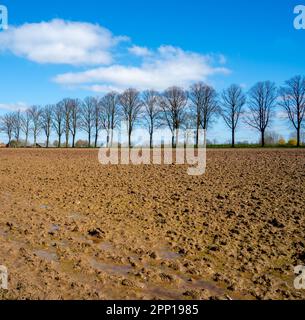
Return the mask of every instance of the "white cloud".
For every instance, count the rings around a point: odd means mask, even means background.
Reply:
[[[17,110],[23,111],[27,110],[29,107],[26,103],[22,102],[19,102],[15,103],[11,103],[7,104],[3,103],[0,103],[0,110],[9,111],[19,111]]]
[[[126,40],[126,37],[114,37],[110,31],[98,25],[80,22],[73,22],[56,19],[49,22],[34,23],[30,23],[17,27],[11,27],[7,31],[0,33],[0,50],[7,50],[18,56],[27,58],[29,60],[39,63],[63,64],[78,65],[89,65],[108,64],[112,63],[112,58],[111,49],[121,41]]]
[[[134,45],[135,46],[130,47],[128,50],[130,53],[135,55],[141,57],[151,56],[153,54],[152,51],[151,51],[146,47],[142,47]]]
[[[125,89],[117,87],[110,85],[98,85],[94,84],[96,85],[86,85],[81,87],[81,89],[98,93],[103,92],[110,92],[115,91],[120,93]]]
[[[114,87],[120,90],[130,87],[134,87],[140,90],[149,89],[163,90],[171,86],[176,85],[184,87],[188,87],[192,83],[196,81],[205,81],[207,77],[218,73],[227,74],[230,72],[227,68],[214,66],[212,55],[201,55],[196,53],[183,51],[182,49],[171,46],[162,46],[150,56],[144,56],[140,66],[129,66],[117,64],[106,67],[101,67],[81,72],[76,72],[61,74],[55,77],[54,81],[60,84],[70,86],[85,86],[90,87],[96,91],[104,92],[104,89],[108,87]]]
[[[121,91],[129,87],[134,87],[140,90],[147,89],[163,90],[168,87],[175,85],[186,87],[196,81],[207,81],[209,76],[216,74],[226,74],[230,72],[225,66],[227,60],[222,54],[212,55],[205,55],[187,51],[171,46],[161,46],[156,51],[149,48],[132,45],[127,49],[119,46],[120,42],[128,40],[130,38],[120,36],[116,37],[108,29],[90,23],[65,21],[60,19],[56,19],[48,22],[30,23],[15,27],[0,33],[0,52],[8,51],[17,56],[25,58],[36,63],[63,64],[78,66],[92,66],[87,71],[71,72],[57,75],[54,79],[55,82],[69,87],[90,90],[94,92],[103,92],[115,89]],[[130,64],[130,61],[134,61],[133,56],[139,57],[138,64]],[[114,61],[114,57],[120,59],[128,58],[129,62]]]

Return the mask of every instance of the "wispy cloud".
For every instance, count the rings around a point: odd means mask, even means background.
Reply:
[[[18,102],[16,103],[10,103],[6,104],[4,103],[0,103],[0,110],[7,111],[16,111],[21,110],[19,111],[24,111],[30,107],[25,103],[23,102]]]
[[[153,55],[153,52],[146,47],[142,47],[134,45],[135,46],[130,47],[128,50],[130,53],[136,55],[134,56],[145,57]]]
[[[0,33],[0,50],[7,50],[18,56],[27,58],[29,60],[39,63],[61,64],[80,65],[94,65],[109,64],[113,61],[111,49],[120,42],[127,39],[127,37],[115,37],[109,30],[98,25],[80,22],[73,22],[57,19],[49,22],[33,23],[24,24],[18,27],[12,27],[4,32]]]
[[[192,82],[206,80],[208,76],[216,74],[227,74],[230,72],[227,68],[212,65],[214,62],[210,54],[207,56],[192,52],[188,52],[172,46],[161,46],[158,50],[151,55],[143,57],[142,63],[138,66],[134,66],[117,64],[106,67],[101,67],[92,69],[82,72],[74,72],[57,75],[53,80],[57,83],[68,86],[75,85],[73,86],[86,85],[88,89],[90,87],[95,91],[99,89],[103,92],[105,87],[111,86],[119,89],[123,89],[127,87],[134,87],[140,90],[149,89],[163,90],[170,86],[177,85],[185,87],[189,86]]]

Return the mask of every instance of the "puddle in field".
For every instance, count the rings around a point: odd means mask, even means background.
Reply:
[[[146,285],[144,289],[143,288],[143,293],[148,295],[152,298],[162,299],[177,300],[185,300],[185,296],[183,296],[183,293],[189,290],[197,290],[195,291],[207,290],[211,296],[224,296],[225,292],[223,289],[217,287],[210,282],[202,280],[194,280],[190,282],[186,276],[178,275],[174,275],[182,281],[177,285],[172,285],[174,286],[168,288],[160,286],[152,285]]]
[[[104,251],[112,251],[114,248],[112,244],[108,242],[104,242],[99,244],[100,249],[102,249]]]
[[[76,220],[80,220],[85,217],[83,216],[85,215],[83,215],[79,213],[73,212],[67,216],[69,217],[68,218]]]
[[[0,229],[0,236],[6,238],[8,235],[7,231],[5,231],[2,229]]]
[[[129,274],[132,270],[133,268],[130,266],[126,265],[122,265],[108,264],[99,262],[94,259],[92,259],[91,262],[91,266],[94,268],[99,270],[100,271],[107,273],[121,276],[125,276]]]
[[[46,209],[46,210],[50,208],[48,205],[43,204],[39,207],[42,209]]]
[[[146,294],[147,294],[153,299],[157,299],[176,300],[181,300],[182,298],[182,293],[174,290],[166,290],[165,288],[153,286],[152,286],[147,287],[143,289],[143,293]]]
[[[63,239],[59,241],[57,242],[58,241],[54,242],[59,246],[63,248],[69,248],[70,244],[69,240]]]
[[[171,251],[169,250],[171,249],[164,247],[166,248],[162,248],[158,250],[157,251],[159,255],[162,259],[169,260],[175,260],[180,258],[181,256],[181,255],[175,252]]]
[[[90,245],[90,246],[94,244],[94,241],[82,235],[77,236],[73,237],[73,241],[78,243],[79,244],[86,244]]]
[[[50,241],[48,244],[49,246],[54,248],[58,247],[64,249],[70,248],[70,241],[66,239],[57,239],[53,241]]]
[[[185,276],[179,276],[179,277],[183,282],[184,287],[187,289],[199,290],[202,289],[207,290],[212,294],[217,296],[222,295],[224,294],[224,290],[216,286],[212,283],[204,280],[199,279],[199,280],[188,281]]]
[[[54,261],[57,262],[59,260],[57,254],[55,252],[51,252],[44,250],[36,250],[35,249],[34,254],[40,258],[41,258],[50,262]]]
[[[191,290],[201,291],[202,290],[207,290],[210,295],[217,296],[222,296],[225,294],[225,290],[224,290],[211,281],[207,281],[202,279],[191,277],[193,276],[178,272],[173,272],[166,267],[162,266],[153,266],[149,264],[144,264],[146,269],[151,269],[158,272],[163,271],[169,274],[180,281],[176,284],[172,284],[172,287],[165,288],[161,286],[147,286],[144,293],[154,296],[161,297],[165,299],[185,299],[182,294],[186,291]],[[170,251],[168,247],[163,247],[162,249],[156,250],[161,258],[168,260],[173,260],[178,259],[182,256],[177,253]]]
[[[60,230],[60,226],[56,224],[52,224],[50,230],[49,228],[49,233],[53,233]]]
[[[145,264],[145,268],[159,271],[162,271],[173,276],[180,281],[177,288],[172,287],[174,288],[166,290],[165,289],[165,293],[168,293],[172,291],[179,290],[203,290],[201,289],[207,290],[212,294],[218,296],[218,295],[222,295],[224,294],[224,290],[223,289],[218,287],[211,281],[207,281],[202,279],[194,278],[191,276],[189,276],[180,272],[173,272],[166,267],[158,266],[160,267],[153,267],[149,264]],[[164,290],[163,287],[162,290]]]
[[[182,294],[188,290],[197,290],[195,291],[207,290],[211,296],[224,296],[224,290],[218,288],[209,283],[202,280],[197,281],[192,283],[187,284],[183,282],[178,287],[174,288],[166,288],[159,286],[147,286],[143,289],[143,293],[148,294],[152,298],[162,299],[177,300],[185,300],[185,296]]]

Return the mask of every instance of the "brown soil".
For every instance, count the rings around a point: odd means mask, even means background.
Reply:
[[[294,276],[293,267],[301,264],[305,265],[305,209],[304,205],[305,183],[305,150],[222,150],[208,151],[207,172],[204,176],[194,177],[186,175],[187,166],[103,166],[99,164],[96,150],[0,150],[0,265],[6,265],[9,271],[9,290],[0,290],[0,298],[5,299],[305,299],[305,290],[295,290],[293,284]]]

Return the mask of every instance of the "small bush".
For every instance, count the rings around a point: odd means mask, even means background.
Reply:
[[[286,144],[286,140],[283,138],[279,139],[278,145],[279,144],[281,146],[285,146]]]
[[[78,148],[87,148],[88,146],[88,141],[84,140],[78,140],[75,145],[77,149]]]
[[[291,139],[288,141],[288,145],[291,146],[297,146],[297,139]]]
[[[21,143],[16,141],[17,140],[13,140],[9,143],[9,147],[12,148],[17,148],[21,147]]]

